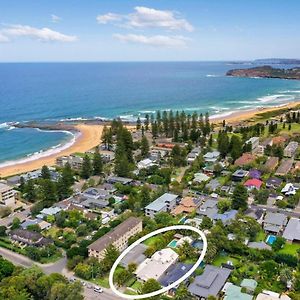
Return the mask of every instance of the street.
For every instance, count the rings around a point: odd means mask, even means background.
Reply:
[[[72,277],[82,281],[78,278],[74,277],[73,272],[69,272],[66,268],[67,259],[65,256],[56,262],[47,264],[41,264],[33,261],[27,257],[16,253],[7,249],[0,247],[0,255],[2,256],[16,265],[22,266],[26,268],[36,265],[42,269],[46,274],[57,273],[62,274],[68,278]],[[106,300],[119,300],[122,298],[117,297],[111,290],[106,288],[102,288],[104,293],[98,293],[93,290],[95,289],[90,289],[84,286],[84,299],[91,300],[97,299]],[[89,284],[91,283],[85,282]]]

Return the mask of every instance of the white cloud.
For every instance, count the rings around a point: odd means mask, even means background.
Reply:
[[[62,18],[54,14],[51,14],[51,21],[54,23],[59,23],[62,19]]]
[[[0,32],[0,43],[8,42],[9,40],[9,38]]]
[[[50,41],[69,42],[73,42],[79,39],[75,36],[62,34],[62,33],[52,30],[48,28],[41,28],[41,29],[23,25],[10,25],[10,26],[2,30],[2,33],[8,37],[21,37],[21,36],[34,38],[39,40],[40,41],[48,42]]]
[[[108,13],[104,15],[98,15],[96,19],[97,19],[98,23],[103,24],[114,23],[118,23],[125,27],[132,28],[160,28],[168,30],[183,30],[191,32],[195,29],[186,19],[182,18],[179,14],[169,10],[159,10],[146,7],[138,6],[134,8],[134,12],[127,15],[120,15],[112,13]]]
[[[151,8],[138,6],[134,8],[136,11],[128,16],[129,20],[128,24],[132,27],[141,28],[153,27],[162,28],[170,30],[184,30],[190,32],[194,30],[193,26],[186,20],[177,16],[174,12],[167,10],[158,10]]]
[[[115,38],[123,42],[142,44],[158,47],[185,47],[188,40],[187,38],[180,36],[174,36],[158,35],[150,36],[131,34],[114,34],[114,38]]]
[[[104,15],[98,15],[96,18],[97,22],[100,24],[104,24],[116,22],[121,21],[123,18],[123,16],[118,14],[110,13],[108,13]]]

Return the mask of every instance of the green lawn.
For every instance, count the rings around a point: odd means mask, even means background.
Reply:
[[[265,241],[266,239],[266,233],[264,231],[260,231],[257,235],[255,240],[256,242]]]
[[[297,252],[300,248],[300,244],[292,244],[286,243],[284,247],[278,252],[280,253],[289,254],[297,256]]]
[[[140,281],[136,280],[133,284],[133,285],[130,286],[131,288],[137,291],[142,287],[142,283]]]
[[[108,276],[105,276],[105,277],[94,279],[90,281],[95,284],[105,288],[109,288],[110,287],[109,285]]]
[[[145,241],[144,244],[148,246],[152,246],[162,238],[159,236],[154,236],[150,238]]]
[[[214,260],[212,264],[215,266],[221,266],[223,262],[224,263],[227,263],[227,261],[230,261],[234,264],[232,265],[236,265],[239,261],[239,260],[230,256],[225,255],[225,256],[220,254],[220,255],[217,256]]]

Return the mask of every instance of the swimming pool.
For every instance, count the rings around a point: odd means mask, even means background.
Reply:
[[[270,244],[271,245],[276,241],[277,237],[274,235],[268,235],[267,240],[266,238],[266,243]]]
[[[175,239],[171,241],[168,245],[168,247],[175,248],[176,248],[177,244],[177,239],[176,241]]]

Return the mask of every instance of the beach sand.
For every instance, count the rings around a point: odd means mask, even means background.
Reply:
[[[102,135],[103,125],[79,124],[74,126],[81,134],[77,137],[75,141],[69,148],[65,149],[58,153],[52,154],[48,156],[42,157],[35,160],[25,162],[0,168],[0,177],[6,177],[18,174],[35,170],[40,168],[44,165],[50,166],[55,165],[56,158],[62,156],[71,154],[77,152],[84,152],[89,150],[100,144],[101,137]]]
[[[246,121],[251,121],[249,120],[253,118],[258,114],[263,113],[270,112],[283,109],[291,109],[299,105],[300,105],[300,101],[294,101],[296,102],[291,102],[285,105],[273,107],[266,107],[258,108],[250,110],[246,110],[232,113],[232,114],[225,117],[217,117],[211,120],[212,123],[219,123],[225,120],[227,124],[233,124],[240,123]]]

